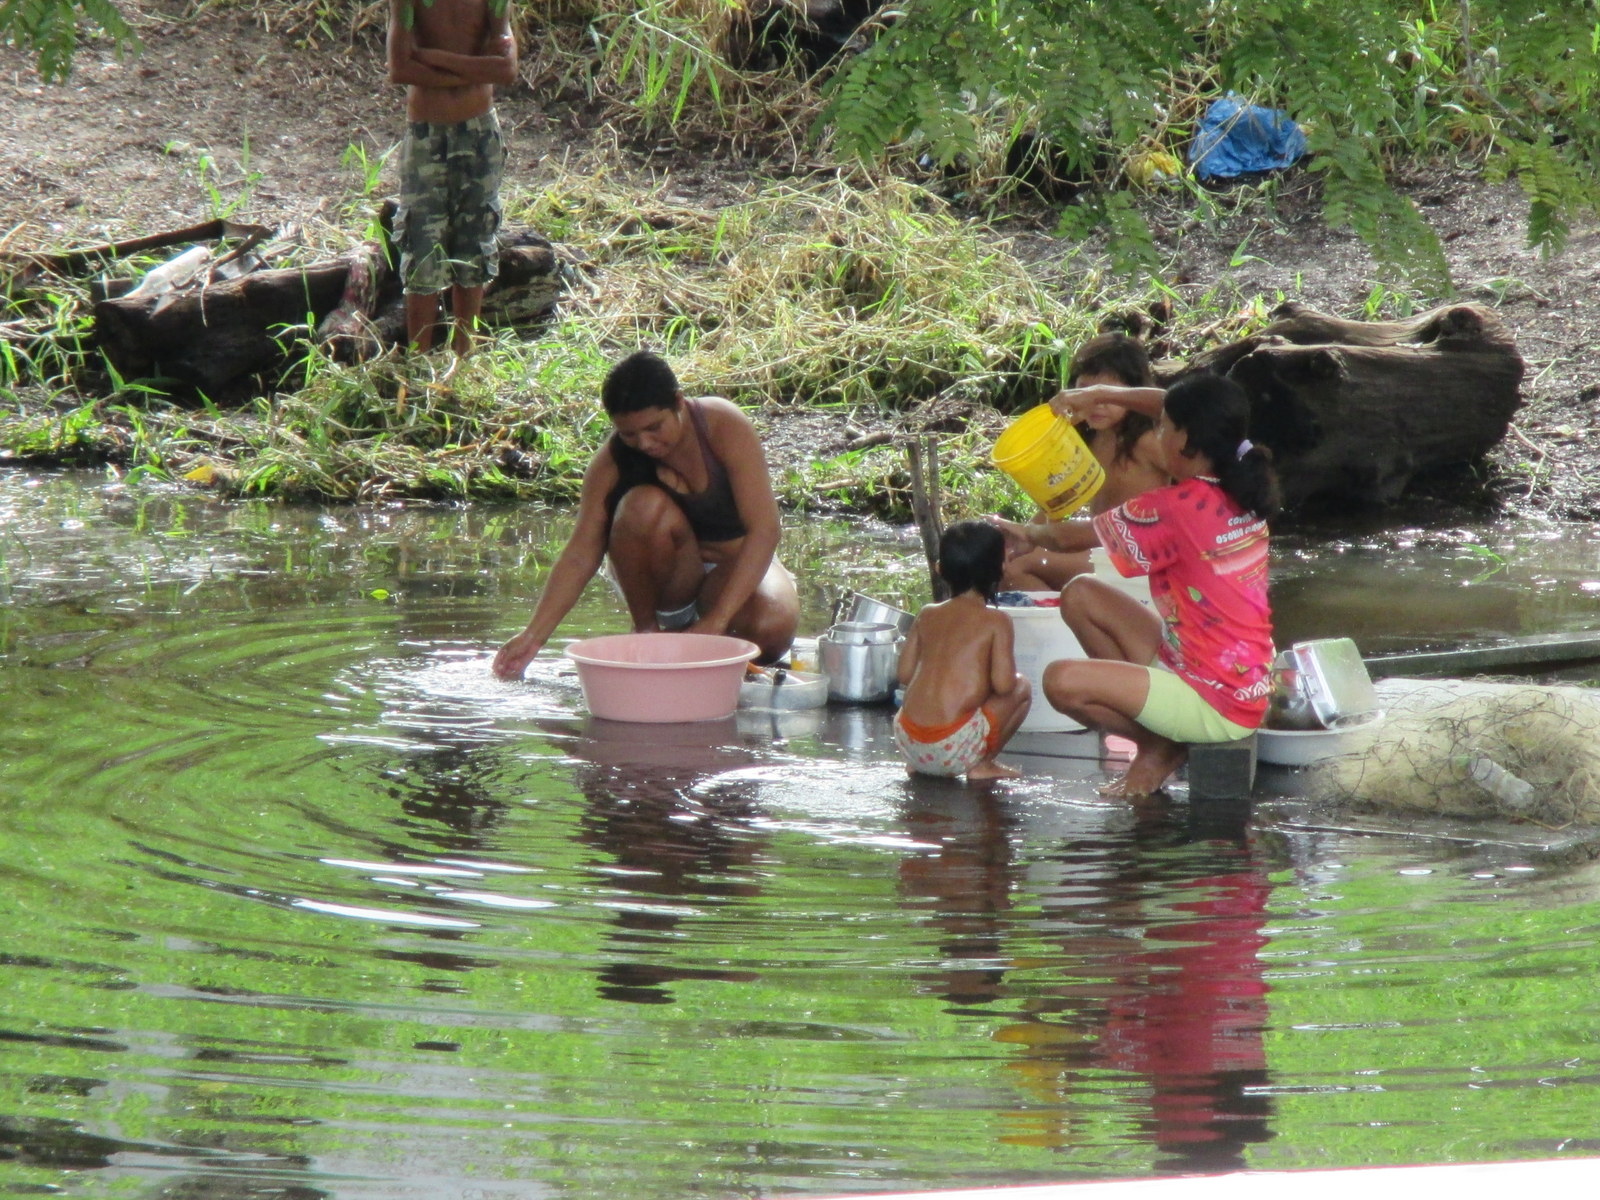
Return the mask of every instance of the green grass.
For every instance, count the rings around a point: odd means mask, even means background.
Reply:
[[[531,194],[508,196],[509,220],[544,231],[579,260],[594,288],[577,287],[550,324],[526,331],[499,330],[446,385],[440,378],[450,356],[388,357],[349,367],[312,353],[286,374],[278,391],[241,411],[172,403],[147,381],[118,381],[81,341],[87,298],[57,283],[12,307],[35,315],[41,339],[57,348],[24,361],[13,352],[11,374],[0,379],[0,443],[25,460],[102,458],[148,475],[195,478],[232,493],[346,500],[391,497],[573,499],[582,467],[610,429],[595,403],[603,376],[615,358],[643,344],[667,353],[690,392],[723,394],[763,418],[787,407],[835,408],[915,430],[927,404],[959,402],[972,417],[965,430],[940,434],[948,497],[973,511],[1015,504],[1015,493],[982,464],[1002,414],[1036,402],[1060,386],[1072,348],[1094,331],[1108,308],[1146,304],[1156,292],[1115,290],[1097,263],[1073,253],[1055,264],[1026,264],[998,229],[960,214],[927,190],[901,179],[753,186],[743,201],[709,209],[675,199],[666,189],[574,167]],[[892,444],[787,468],[777,486],[787,504],[906,515],[908,483],[903,450]],[[1221,292],[1177,320],[1198,328],[1238,305]]]

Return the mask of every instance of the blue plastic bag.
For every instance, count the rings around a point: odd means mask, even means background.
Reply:
[[[1306,139],[1299,126],[1282,111],[1243,103],[1239,95],[1230,92],[1210,105],[1189,148],[1189,159],[1197,178],[1228,178],[1290,166],[1306,153]]]

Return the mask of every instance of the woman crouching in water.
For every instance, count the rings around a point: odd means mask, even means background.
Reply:
[[[1052,706],[1086,725],[1133,740],[1138,750],[1126,774],[1102,791],[1131,798],[1157,792],[1186,759],[1188,744],[1237,740],[1259,727],[1268,706],[1273,649],[1268,590],[1268,519],[1279,510],[1278,487],[1268,451],[1248,441],[1249,399],[1234,381],[1205,373],[1182,379],[1169,390],[1096,386],[1062,393],[1053,404],[1071,418],[1110,402],[1157,417],[1156,432],[1174,483],[1148,492],[1094,518],[1095,529],[1117,570],[1124,576],[1149,575],[1155,610],[1111,586],[1083,576],[1069,582],[1062,594],[1062,614],[1089,659],[1055,661],[1043,673],[1043,692]]]
[[[527,627],[501,647],[492,664],[495,675],[516,679],[549,639],[606,558],[636,631],[686,631],[739,636],[757,644],[759,661],[773,662],[789,650],[799,619],[795,582],[775,556],[780,534],[779,515],[763,451],[752,423],[736,405],[717,397],[686,399],[670,366],[656,354],[640,350],[613,366],[603,385],[601,399],[614,431],[586,468],[574,531],[554,565]]]

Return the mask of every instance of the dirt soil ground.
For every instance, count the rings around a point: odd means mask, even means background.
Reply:
[[[210,216],[214,197],[247,196],[237,218],[299,223],[307,236],[351,225],[346,207],[363,186],[359,168],[340,162],[353,145],[375,158],[400,139],[401,99],[383,76],[381,27],[307,46],[300,32],[265,29],[241,11],[214,8],[189,17],[181,0],[147,0],[135,12],[145,52],[122,62],[93,42],[82,49],[68,83],[44,85],[25,56],[0,49],[0,249],[54,249],[180,227]],[[1468,172],[1418,172],[1400,182],[1442,238],[1461,297],[1496,306],[1513,329],[1528,367],[1523,408],[1512,431],[1480,476],[1482,494],[1509,511],[1588,519],[1600,515],[1600,365],[1595,360],[1599,319],[1589,298],[1600,275],[1600,228],[1578,228],[1563,255],[1546,261],[1524,243],[1526,205],[1515,185],[1490,185]],[[1354,235],[1326,229],[1319,216],[1313,184],[1303,175],[1286,179],[1273,206],[1247,205],[1201,222],[1190,209],[1152,209],[1157,235],[1174,257],[1180,291],[1273,299],[1281,294],[1338,315],[1360,317],[1376,283],[1373,260]],[[576,97],[525,71],[523,84],[501,97],[500,110],[514,149],[508,187],[534,190],[555,160],[605,153],[614,171],[673,177],[674,191],[710,207],[736,197],[762,170],[761,164],[674,146],[630,147]],[[809,456],[872,432],[837,416],[790,409],[786,427],[766,430],[774,458]],[[1048,236],[1055,218],[1044,206],[1008,224],[1017,253],[1046,264],[1065,249]]]

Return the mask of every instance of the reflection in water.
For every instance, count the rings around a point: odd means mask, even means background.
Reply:
[[[421,839],[435,843],[443,851],[467,854],[482,847],[505,815],[507,807],[481,776],[489,758],[482,747],[442,744],[428,754],[413,756],[405,773],[404,785],[391,785],[389,791],[399,799],[401,810],[417,822]],[[428,832],[440,825],[450,833]]]
[[[659,1200],[696,1195],[832,1195],[1216,1169],[1542,1156],[1589,1144],[1596,1096],[1590,995],[1600,994],[1600,888],[1589,868],[1501,847],[1293,831],[1264,838],[1245,814],[1170,802],[1137,809],[1094,799],[1101,765],[1086,759],[986,792],[906,776],[890,743],[884,705],[760,714],[685,729],[590,722],[567,663],[553,650],[516,686],[487,674],[488,649],[520,625],[565,520],[520,509],[303,509],[0,473],[0,1008],[0,1187],[17,1194],[331,1197],[340,1200]],[[1600,533],[1513,528],[1368,535],[1336,546],[1279,538],[1284,629],[1339,633],[1349,620],[1389,639],[1570,628],[1596,619]],[[785,532],[815,633],[840,585],[911,603],[925,584],[914,536],[809,521]],[[617,629],[615,602],[597,591],[575,609],[572,635]]]
[[[1204,846],[1189,878],[1153,863],[1146,853],[1172,840],[1171,814],[1160,800],[1147,802],[1136,816],[1134,841],[1083,847],[1060,860],[1070,869],[1069,906],[1044,916],[1082,930],[1062,939],[1053,983],[1035,966],[1026,985],[1008,986],[1007,976],[1018,964],[1006,936],[1018,923],[1010,913],[1021,882],[1011,849],[1016,823],[993,793],[968,791],[941,781],[915,779],[906,816],[914,838],[928,849],[903,860],[899,879],[904,900],[941,932],[941,970],[927,982],[951,1004],[965,1008],[1020,997],[1019,1021],[996,1029],[994,1039],[1019,1053],[1012,1065],[1032,1102],[1011,1116],[1007,1142],[1061,1150],[1075,1143],[1075,1109],[1082,1097],[1113,1080],[1115,1094],[1141,1106],[1140,1124],[1174,1169],[1220,1171],[1245,1166],[1245,1147],[1271,1138],[1267,1064],[1262,1036],[1268,1017],[1261,950],[1269,883],[1258,869],[1209,874],[1218,857],[1249,861],[1248,851]]]
[[[986,1004],[1003,996],[1005,930],[1014,884],[1010,834],[1014,824],[995,789],[970,789],[953,780],[911,775],[907,788],[910,796],[905,815],[911,839],[930,848],[903,858],[900,868],[900,889],[909,910],[927,913],[926,921],[939,931],[940,971],[922,979],[925,989],[959,1007]]]
[[[1121,984],[1128,989],[1109,1004],[1096,1062],[1149,1079],[1151,1091],[1149,1125],[1157,1147],[1174,1156],[1180,1169],[1218,1171],[1244,1167],[1244,1147],[1269,1139],[1270,1103],[1258,1094],[1268,1080],[1262,1036],[1268,1017],[1263,967],[1255,955],[1268,941],[1262,934],[1268,885],[1260,872],[1241,873],[1182,881],[1175,886],[1197,898],[1171,904],[1179,918],[1145,925],[1143,939],[1156,945],[1132,956]]]
[[[748,971],[683,967],[663,960],[688,954],[684,931],[686,902],[720,906],[759,894],[751,865],[763,845],[749,824],[755,812],[755,789],[749,783],[706,784],[717,773],[749,764],[754,756],[739,750],[734,719],[687,724],[631,725],[592,718],[571,751],[583,761],[573,778],[588,802],[580,825],[583,842],[606,853],[609,861],[595,863],[597,883],[618,888],[610,945],[618,956],[601,968],[599,993],[603,998],[646,1004],[668,1004],[674,999],[668,983],[691,979],[749,983],[759,977]]]

